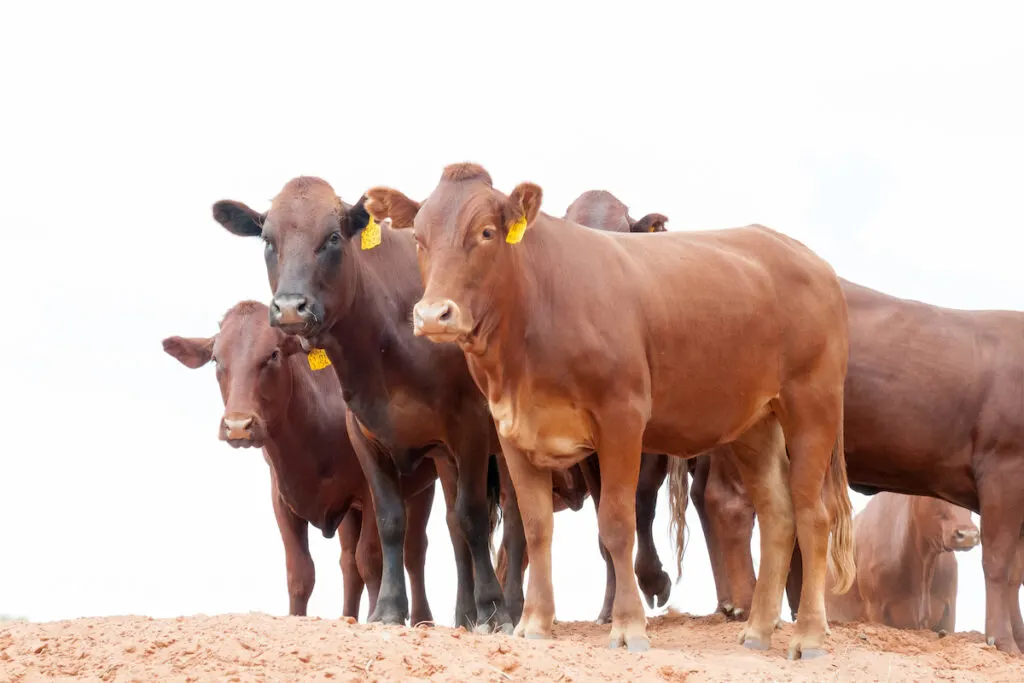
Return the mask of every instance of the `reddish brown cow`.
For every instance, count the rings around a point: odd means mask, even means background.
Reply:
[[[314,525],[329,539],[340,527],[342,551],[341,565],[345,589],[343,616],[357,617],[364,582],[370,597],[370,613],[375,609],[381,578],[381,552],[369,488],[346,432],[346,409],[338,379],[330,370],[313,371],[297,339],[270,327],[267,306],[246,300],[232,307],[221,321],[219,332],[212,338],[169,337],[163,341],[164,350],[189,368],[198,368],[213,360],[225,408],[218,427],[219,438],[232,446],[261,448],[271,470],[272,503],[284,546],[290,602],[289,614],[305,616],[316,573],[308,545],[308,524]],[[411,523],[405,540],[406,564],[412,590],[412,618],[415,623],[433,621],[425,590],[426,529],[434,495],[436,475],[432,462],[424,462],[407,482],[403,497]]]
[[[1024,479],[1024,425],[1018,405],[1024,366],[1024,314],[1018,312],[953,310],[892,296],[840,279],[848,303],[850,334],[849,368],[845,390],[845,430],[849,479],[854,490],[870,495],[882,490],[938,498],[980,514],[983,570],[986,582],[986,636],[1001,651],[1016,653],[1024,649],[1024,630],[1019,601],[1021,574],[1014,564],[1016,554],[1024,551],[1024,497],[1018,492]],[[792,608],[800,599],[800,561],[796,561],[788,590]],[[734,552],[750,558],[749,532]],[[715,517],[708,494],[708,517]],[[711,459],[717,467],[720,452]]]
[[[972,549],[979,541],[979,533],[968,510],[934,498],[882,492],[871,498],[866,507],[854,519],[855,554],[858,570],[853,588],[844,595],[826,595],[826,604],[829,620],[838,622],[861,621],[880,623],[897,628],[926,629],[950,632],[954,631],[957,587],[957,562],[952,552]]]
[[[512,630],[512,618],[522,607],[522,582],[514,576],[503,592],[494,574],[489,542],[498,501],[498,475],[492,455],[500,450],[486,403],[469,374],[460,350],[436,345],[415,337],[409,323],[413,305],[424,292],[415,267],[415,248],[411,236],[369,221],[361,202],[351,206],[342,202],[328,183],[319,178],[301,177],[289,181],[263,214],[235,201],[218,201],[213,208],[214,218],[231,233],[263,239],[268,277],[273,294],[269,315],[272,326],[304,338],[309,345],[325,350],[340,381],[347,406],[348,434],[372,490],[383,555],[382,587],[371,621],[403,624],[408,617],[408,602],[402,570],[406,517],[402,496],[403,481],[417,473],[425,456],[434,457],[444,492],[455,552],[458,580],[455,623],[471,628]],[[513,495],[503,514],[515,540],[512,561],[520,562],[524,540]]]
[[[845,302],[832,268],[800,243],[761,226],[695,233],[622,234],[593,230],[540,212],[541,188],[524,182],[507,197],[493,188],[488,172],[473,163],[446,167],[438,187],[421,206],[393,189],[377,188],[367,191],[366,207],[378,221],[388,216],[397,227],[414,227],[425,293],[412,312],[416,333],[440,344],[455,342],[463,350],[474,378],[488,400],[519,501],[532,567],[524,612],[515,632],[530,637],[550,637],[554,613],[551,565],[552,502],[550,469],[566,469],[597,452],[602,479],[598,529],[619,578],[632,576],[636,494],[641,451],[697,454],[728,441],[747,446],[741,469],[765,522],[761,570],[751,617],[740,639],[750,647],[768,647],[778,613],[796,531],[809,558],[800,613],[790,657],[822,655],[826,631],[824,593],[830,529],[834,534],[831,555],[842,573],[840,590],[849,586],[853,573],[850,509],[842,444],[842,400],[847,350]],[[614,602],[611,644],[639,651],[648,648],[645,617],[635,581],[618,580]]]

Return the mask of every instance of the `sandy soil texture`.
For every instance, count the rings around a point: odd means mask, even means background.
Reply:
[[[346,681],[579,681],[659,681],[696,683],[700,681],[848,681],[858,683],[892,681],[1024,681],[1024,659],[998,653],[978,632],[956,634],[941,639],[929,632],[910,632],[865,625],[832,626],[831,655],[807,662],[786,662],[785,647],[793,625],[785,624],[776,633],[772,652],[750,652],[735,644],[740,626],[719,616],[697,617],[673,614],[648,620],[653,649],[640,656],[605,648],[608,627],[581,622],[556,624],[555,641],[528,641],[502,636],[481,636],[441,627],[399,628],[314,618],[274,617],[256,613],[155,619],[143,617],[90,618],[50,623],[11,622],[0,625],[0,681],[85,680],[118,681],[280,681],[303,680]]]

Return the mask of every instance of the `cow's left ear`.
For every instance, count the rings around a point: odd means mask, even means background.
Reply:
[[[164,351],[189,368],[196,369],[203,366],[211,360],[215,338],[189,338],[177,336],[165,338],[162,343]]]
[[[357,203],[346,210],[342,224],[342,231],[346,238],[351,238],[362,232],[370,224],[371,216],[365,206],[367,197],[364,194]],[[391,219],[383,219],[378,222],[377,226],[387,227],[391,227]],[[369,246],[365,248],[373,248]]]
[[[651,213],[634,222],[630,227],[630,231],[636,233],[645,233],[662,232],[667,231],[665,224],[668,220],[666,216],[656,213]]]
[[[520,184],[514,189],[507,202],[504,213],[506,236],[506,241],[513,244],[517,243],[522,239],[525,232],[534,222],[539,213],[542,201],[542,189],[534,183],[525,182]]]
[[[414,219],[421,205],[399,191],[381,186],[369,189],[364,196],[365,210],[375,219],[379,222],[390,218],[392,227],[396,229],[402,229],[412,227]]]

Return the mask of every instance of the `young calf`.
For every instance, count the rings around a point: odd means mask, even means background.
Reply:
[[[319,529],[329,539],[340,527],[342,552],[341,564],[345,590],[343,615],[357,618],[363,585],[368,589],[371,614],[375,607],[381,580],[381,549],[367,483],[346,432],[346,409],[338,379],[329,368],[311,369],[312,362],[302,353],[299,341],[270,326],[267,306],[247,300],[232,307],[222,319],[219,332],[212,338],[169,337],[162,342],[166,352],[193,370],[213,361],[225,408],[218,427],[219,438],[235,448],[261,448],[270,467],[273,505],[285,551],[291,615],[305,615],[314,583],[314,564],[308,548],[308,523]],[[411,523],[405,540],[406,564],[412,589],[412,618],[415,623],[433,621],[425,590],[426,529],[433,500],[436,471],[428,460],[406,483],[404,498]]]
[[[858,569],[853,588],[844,595],[827,594],[827,615],[832,622],[867,621],[904,629],[930,629],[948,632],[954,631],[957,587],[957,562],[952,552],[969,550],[979,543],[979,531],[971,520],[970,511],[935,498],[883,492],[872,497],[865,508],[854,518],[855,560]]]

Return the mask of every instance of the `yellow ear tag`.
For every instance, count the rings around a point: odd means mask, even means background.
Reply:
[[[516,244],[521,241],[525,232],[527,225],[527,221],[525,216],[522,216],[519,220],[514,223],[510,228],[505,241],[510,244]]]
[[[311,370],[317,371],[325,368],[331,365],[331,362],[324,349],[312,349],[308,354],[307,358]]]
[[[652,233],[656,231],[656,226],[652,225],[649,229],[648,233]]]
[[[368,224],[363,230],[361,236],[361,250],[368,250],[378,246],[381,242],[381,226],[374,220],[373,216],[370,216]]]

